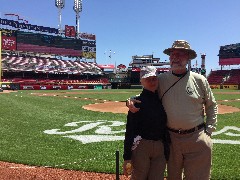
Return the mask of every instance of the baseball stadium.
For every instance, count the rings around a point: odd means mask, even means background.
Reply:
[[[74,10],[76,14],[76,25],[61,25],[61,11],[65,5],[65,0],[56,0],[55,5],[59,12],[59,28],[45,27],[40,24],[31,24],[20,18],[18,14],[7,13],[0,20],[0,108],[0,180],[13,180],[17,179],[26,180],[34,179],[38,180],[69,179],[95,180],[100,179],[120,179],[124,180],[131,179],[124,176],[122,171],[125,127],[127,114],[126,99],[140,93],[142,89],[140,82],[140,69],[145,66],[156,66],[158,74],[164,73],[170,70],[170,63],[155,57],[149,51],[149,55],[133,55],[129,61],[129,65],[98,64],[96,56],[97,50],[97,34],[79,32],[79,14],[82,10],[82,1],[74,0]],[[217,129],[212,135],[213,145],[213,158],[211,178],[216,180],[223,179],[240,179],[240,69],[235,67],[240,65],[240,43],[219,46],[219,65],[218,70],[211,70],[207,75],[205,66],[207,58],[206,54],[201,54],[201,63],[200,67],[189,62],[188,69],[203,75],[207,78],[218,104],[218,122]],[[228,67],[227,71],[224,67]]]

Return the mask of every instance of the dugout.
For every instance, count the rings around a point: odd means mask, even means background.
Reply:
[[[20,88],[20,84],[18,83],[4,82],[0,82],[0,87],[4,90],[19,90]]]

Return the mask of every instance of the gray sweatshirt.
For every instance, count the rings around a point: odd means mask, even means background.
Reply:
[[[163,105],[167,114],[168,122],[168,127],[174,129],[184,129],[182,130],[190,129],[204,122],[206,122],[207,131],[210,133],[216,129],[217,117],[217,104],[214,97],[208,82],[206,78],[199,74],[189,71],[186,75],[175,84],[164,96],[162,100]],[[159,97],[162,97],[165,91],[180,78],[174,75],[173,75],[171,71],[159,75],[159,88],[158,86]],[[206,114],[206,119],[203,118]]]

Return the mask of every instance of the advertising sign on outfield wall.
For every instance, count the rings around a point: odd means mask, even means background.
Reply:
[[[20,85],[20,90],[64,90],[79,89],[93,89],[93,87],[89,87],[88,85],[77,85],[73,84],[75,85]]]
[[[210,85],[210,88],[213,89],[220,89],[220,85]]]
[[[238,90],[238,85],[223,85],[223,89],[227,89]]]

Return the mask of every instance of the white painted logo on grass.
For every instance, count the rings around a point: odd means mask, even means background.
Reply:
[[[115,141],[124,140],[124,136],[118,135],[116,134],[124,133],[125,131],[125,123],[120,121],[119,121],[97,120],[96,122],[90,121],[81,121],[68,123],[63,126],[71,128],[70,130],[62,131],[58,129],[45,130],[44,133],[49,134],[59,135],[63,135],[63,137],[65,137],[80,141],[84,144],[97,142],[108,141]],[[220,134],[223,134],[232,137],[240,137],[240,128],[233,126],[225,126],[224,128],[218,131],[212,133],[212,136],[216,136]],[[228,144],[240,144],[240,140],[235,140],[217,139],[213,139],[213,143]],[[81,134],[81,133],[89,131],[94,131],[94,134],[87,135]],[[118,130],[113,130],[112,128],[116,129]],[[119,128],[123,128],[124,129],[119,129]]]
[[[99,120],[95,122],[89,121],[85,121],[73,122],[65,124],[64,126],[69,127],[78,127],[79,128],[74,129],[66,131],[60,131],[60,129],[57,129],[45,130],[44,133],[49,134],[53,134],[64,135],[63,137],[71,138],[79,141],[83,143],[84,144],[96,142],[109,141],[113,141],[124,140],[124,136],[119,136],[114,134],[117,134],[125,132],[125,122],[115,121]],[[91,135],[76,135],[74,133],[79,133],[87,131],[94,129],[94,128],[97,129],[93,132],[97,134]],[[116,131],[112,131],[112,127],[118,127],[120,126],[124,126],[124,129]],[[79,124],[83,124],[83,125],[79,127]],[[69,134],[74,134],[74,135],[67,135]]]
[[[224,134],[228,136],[236,137],[240,137],[240,128],[233,126],[225,126],[224,128],[218,131],[212,133],[212,136],[215,136],[220,134]],[[226,144],[240,144],[240,141],[238,140],[227,140],[217,139],[213,139],[214,144],[215,143]],[[231,131],[233,132],[230,132]],[[236,133],[233,133],[234,132]]]

